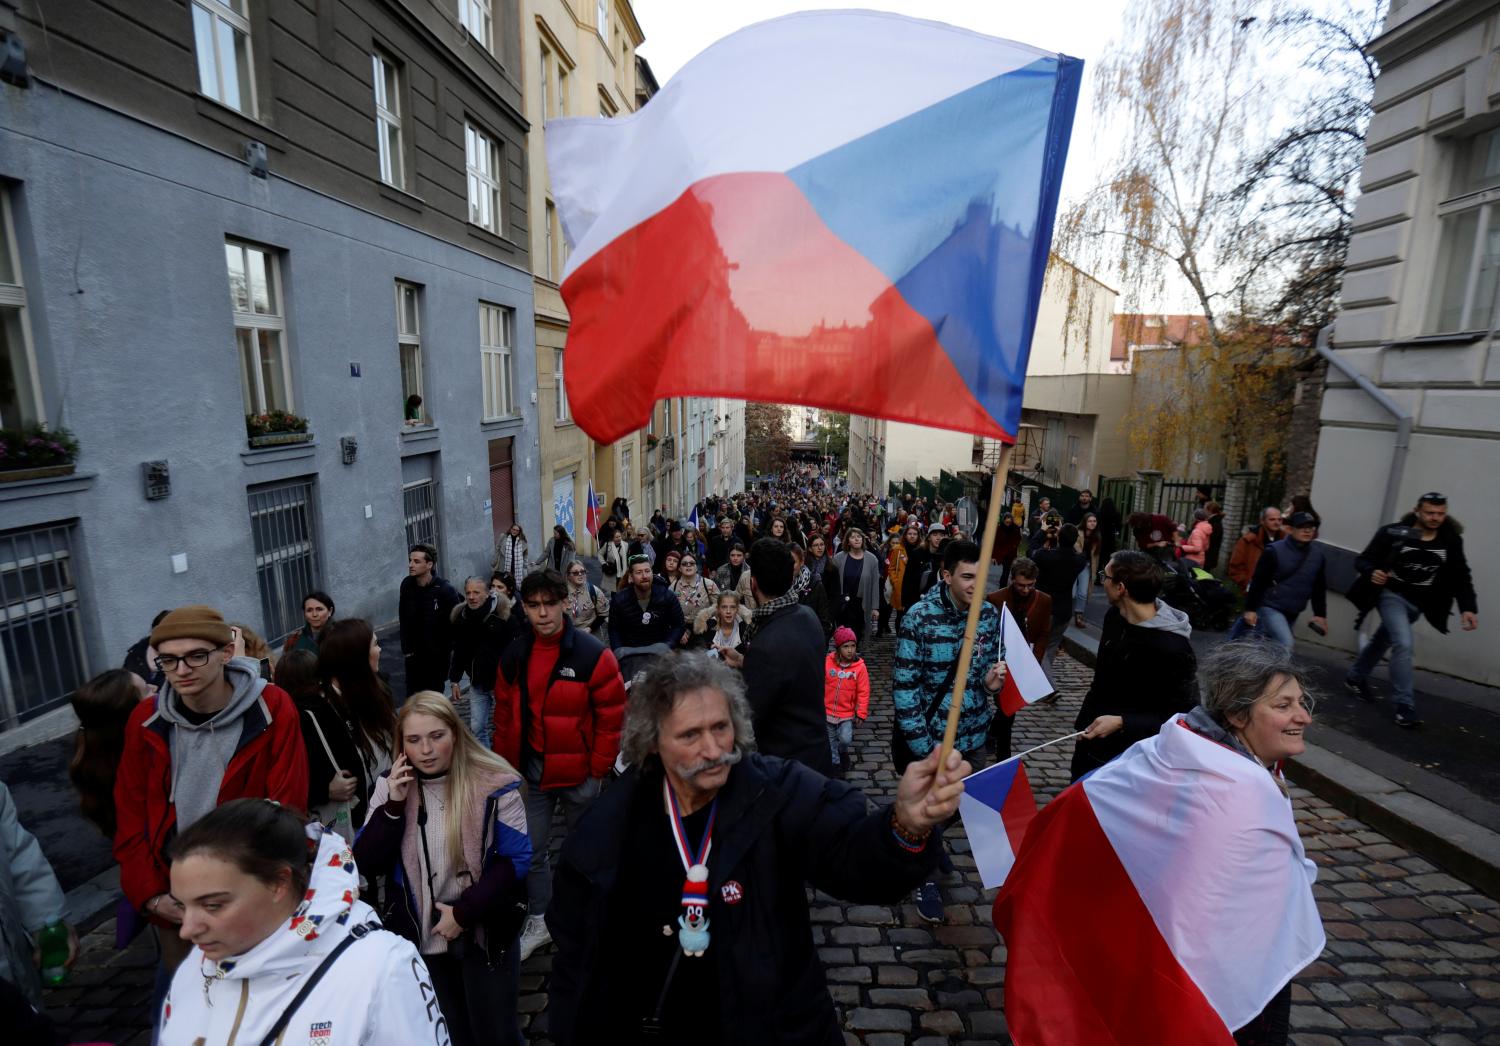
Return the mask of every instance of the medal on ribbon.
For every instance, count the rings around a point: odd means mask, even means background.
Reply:
[[[679,931],[678,936],[682,953],[692,958],[702,956],[709,945],[709,920],[706,915],[708,895],[708,871],[706,865],[711,849],[717,799],[711,804],[707,822],[697,852],[691,847],[670,782],[664,779],[664,801],[678,852],[685,871],[681,902],[685,913],[678,918]]]

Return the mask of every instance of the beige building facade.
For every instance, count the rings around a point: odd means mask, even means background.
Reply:
[[[585,527],[589,485],[603,501],[605,515],[616,496],[626,497],[633,517],[641,517],[641,475],[644,441],[638,432],[609,445],[596,444],[573,421],[566,385],[566,344],[569,318],[559,288],[568,250],[551,193],[546,163],[545,121],[562,116],[614,116],[635,111],[655,91],[654,79],[636,52],[645,37],[627,0],[522,0],[521,13],[525,114],[530,125],[527,144],[531,254],[535,284],[538,440],[536,449],[540,466],[542,532],[532,538],[535,549],[550,536],[554,523],[564,523],[581,552],[594,552],[595,544]]]
[[[1471,0],[1393,0],[1383,31],[1368,48],[1379,64],[1358,199],[1323,401],[1312,497],[1325,519],[1320,538],[1338,550],[1345,569],[1379,526],[1412,509],[1419,494],[1435,490],[1449,495],[1451,514],[1469,525],[1466,549],[1481,603],[1500,586],[1500,552],[1485,532],[1500,515],[1500,487],[1488,480],[1500,471],[1500,349],[1494,337],[1500,310],[1496,261],[1500,230],[1500,3]],[[1500,682],[1500,644],[1457,629],[1456,616],[1446,637],[1419,626],[1415,665],[1493,685]],[[1340,599],[1330,603],[1330,641],[1353,651],[1352,607]]]

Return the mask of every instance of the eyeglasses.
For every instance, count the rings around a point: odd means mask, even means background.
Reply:
[[[628,567],[643,563],[650,563],[649,557],[643,554],[637,554],[628,557],[627,562]]]
[[[1097,572],[1096,581],[1101,584],[1106,581],[1110,582],[1114,582],[1115,579],[1107,573],[1105,569],[1101,569]]]
[[[214,654],[223,648],[205,648],[192,651],[180,656],[172,655],[159,655],[155,661],[155,667],[160,671],[167,673],[175,672],[180,664],[184,663],[191,668],[199,668],[205,666]]]

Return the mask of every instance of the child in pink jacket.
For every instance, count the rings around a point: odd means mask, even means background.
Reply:
[[[858,652],[857,640],[852,628],[840,627],[833,633],[834,651],[827,655],[825,663],[825,716],[835,774],[841,776],[852,760],[853,722],[855,717],[862,721],[868,718],[870,688],[868,671]]]

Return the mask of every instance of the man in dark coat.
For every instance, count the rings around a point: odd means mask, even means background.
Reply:
[[[735,541],[734,521],[727,515],[720,515],[715,531],[708,536],[706,552],[706,563],[709,572],[716,571],[728,562],[729,552]]]
[[[609,620],[609,645],[619,662],[622,675],[628,680],[643,667],[648,658],[676,650],[687,627],[680,603],[665,583],[654,577],[649,559],[642,554],[627,558],[627,585],[611,597]]]
[[[824,774],[831,771],[831,755],[827,737],[823,696],[823,671],[826,648],[825,634],[814,610],[800,604],[799,594],[792,589],[794,560],[788,545],[771,537],[757,540],[750,553],[751,585],[756,604],[745,654],[725,651],[725,663],[742,669],[761,753],[797,760]]]
[[[1389,672],[1397,725],[1412,729],[1422,723],[1415,709],[1412,672],[1413,626],[1419,617],[1425,617],[1435,630],[1446,633],[1453,606],[1457,601],[1463,631],[1477,629],[1477,599],[1464,550],[1461,526],[1448,516],[1447,497],[1435,491],[1422,495],[1414,512],[1377,532],[1355,562],[1359,576],[1348,597],[1362,612],[1377,611],[1382,623],[1349,670],[1345,680],[1346,688],[1368,701],[1372,698],[1368,677],[1389,647],[1391,655]]]
[[[1151,555],[1137,550],[1116,551],[1102,571],[1104,591],[1111,605],[1103,620],[1094,678],[1073,727],[1087,732],[1076,743],[1071,769],[1073,781],[1117,756],[1140,739],[1155,735],[1170,716],[1190,711],[1198,702],[1196,659],[1190,643],[1191,628],[1184,613],[1159,600],[1165,571]]]
[[[407,697],[422,690],[445,691],[452,647],[451,612],[463,599],[451,584],[436,574],[436,549],[431,545],[419,543],[409,547],[408,576],[401,582],[398,606],[400,640],[405,663],[405,691]]]
[[[871,810],[864,795],[792,761],[757,754],[749,707],[739,675],[714,659],[681,655],[659,660],[631,691],[623,737],[630,770],[589,809],[563,846],[547,921],[557,948],[551,968],[548,1037],[562,1046],[643,1040],[752,1046],[770,1043],[838,1046],[844,1039],[811,934],[806,884],[850,902],[893,904],[923,879],[937,861],[932,829],[955,812],[968,766],[954,752],[943,775],[937,774],[937,752],[907,768],[897,787],[894,803]],[[688,861],[706,866],[702,886],[685,881]]]

